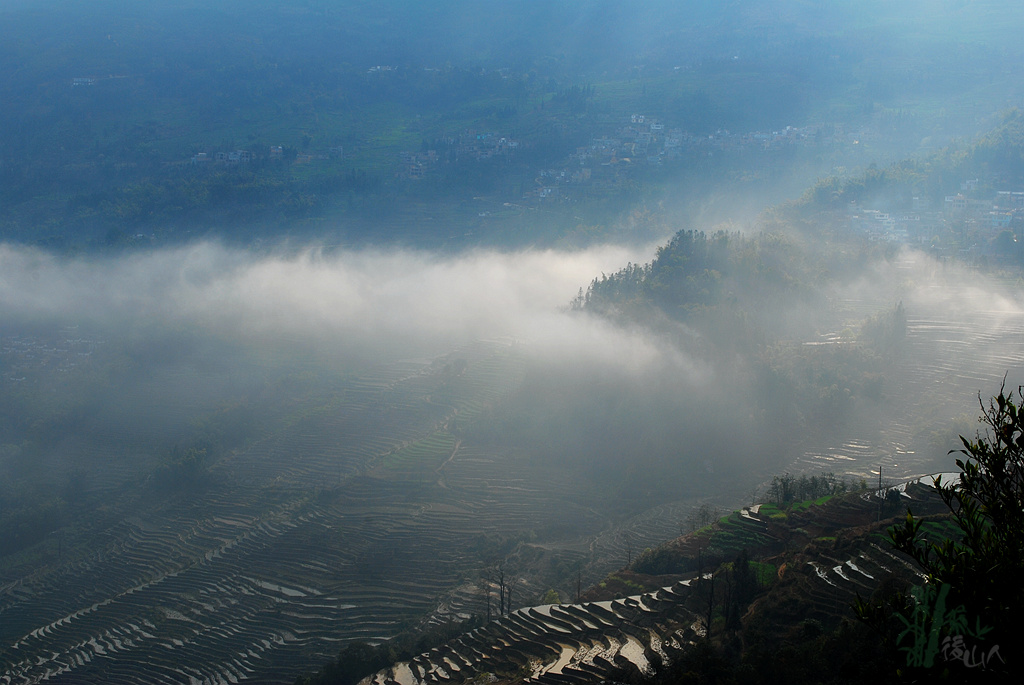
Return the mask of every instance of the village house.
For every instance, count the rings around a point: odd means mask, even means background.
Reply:
[[[949,211],[962,211],[966,210],[968,205],[967,198],[961,192],[954,196],[945,196],[945,208]]]
[[[998,191],[995,200],[995,208],[1012,210],[1017,209],[1024,209],[1024,192]]]
[[[253,158],[251,151],[239,150],[228,152],[215,152],[212,159],[215,163],[232,165],[251,162]],[[204,152],[193,155],[192,164],[201,164],[210,161],[210,155]]]
[[[991,229],[995,231],[1006,229],[1010,227],[1014,216],[1014,212],[1010,210],[993,210],[988,213],[988,224]]]

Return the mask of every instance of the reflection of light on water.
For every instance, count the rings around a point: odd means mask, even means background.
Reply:
[[[791,466],[790,471],[814,474],[827,471],[857,478],[877,477],[879,464],[885,479],[902,479],[953,465],[951,456],[943,463],[944,455],[922,447],[926,445],[922,432],[935,429],[959,415],[979,414],[978,396],[984,399],[996,393],[1006,374],[1008,387],[1014,387],[1024,376],[1024,314],[1014,311],[991,309],[972,312],[941,302],[937,304],[908,304],[907,348],[896,365],[886,371],[882,402],[875,409],[864,403],[870,415],[861,425],[838,428],[832,436],[834,443],[806,444]],[[855,312],[870,311],[870,303],[850,300],[843,303],[843,308]],[[828,335],[806,344],[817,345],[841,344],[838,335]]]

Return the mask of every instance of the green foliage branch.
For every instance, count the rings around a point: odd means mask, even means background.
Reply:
[[[978,434],[973,440],[961,437],[964,448],[958,451],[966,457],[957,459],[956,463],[961,472],[959,481],[944,483],[936,477],[935,485],[963,533],[962,541],[947,538],[936,543],[925,543],[920,538],[921,520],[913,518],[910,512],[904,522],[890,533],[895,546],[913,557],[926,572],[929,582],[950,584],[956,598],[977,614],[1006,627],[1011,617],[1011,609],[1024,607],[1024,590],[1019,581],[1019,574],[1024,565],[1024,470],[1024,410],[1021,406],[1022,390],[1018,388],[1016,401],[1013,392],[1006,393],[1005,385],[983,410],[981,421],[988,426],[985,435]]]
[[[907,593],[897,592],[875,603],[858,601],[854,606],[860,618],[893,636],[893,618],[905,627],[896,637],[912,673],[914,668],[956,670],[961,677],[1018,677],[1023,669],[1011,648],[1024,599],[1024,589],[1019,578],[1024,561],[1024,389],[1006,393],[1005,381],[998,394],[982,407],[981,421],[987,428],[973,439],[961,437],[963,458],[956,459],[960,479],[943,482],[940,476],[933,482],[962,534],[929,541],[923,529],[924,520],[908,512],[905,520],[888,531],[894,547],[912,557],[925,573],[925,586]],[[983,670],[975,652],[953,651],[964,659],[948,659],[949,645],[967,636],[980,645],[980,653],[986,657]],[[919,648],[905,644],[907,636],[919,642]],[[936,659],[941,648],[946,662]]]

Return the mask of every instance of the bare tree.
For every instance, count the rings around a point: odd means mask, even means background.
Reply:
[[[699,527],[699,521],[700,521],[698,508],[695,507],[691,509],[686,518],[686,522],[687,528],[689,533],[695,532]]]
[[[686,522],[689,532],[693,532],[710,524],[718,518],[720,514],[719,509],[704,501],[699,507],[692,507],[686,518]]]
[[[711,640],[712,624],[714,610],[715,588],[715,576],[713,571],[705,581],[707,589],[707,605],[705,622],[706,630],[706,639]]]
[[[710,524],[719,518],[720,512],[718,508],[711,505],[710,503],[704,502],[698,507],[692,507],[685,520],[689,532],[693,532]]]
[[[480,573],[479,586],[484,597],[486,608],[486,619],[489,623],[492,618],[492,586],[488,570],[486,569]]]
[[[501,563],[499,562],[493,570],[493,580],[498,584],[499,598],[498,605],[499,613],[499,617],[504,615],[505,600],[507,588],[506,583],[507,582],[505,569]]]
[[[484,576],[489,584],[497,587],[498,595],[498,616],[504,616],[511,612],[513,590],[517,584],[519,579],[512,576],[502,560],[484,570]],[[488,610],[490,606],[490,596],[488,593]]]
[[[709,503],[706,502],[701,504],[698,514],[699,523],[702,528],[709,525],[719,517],[719,512],[718,508],[713,506]]]
[[[520,579],[517,577],[509,577],[508,580],[506,590],[506,599],[505,614],[506,616],[510,614],[512,610],[512,606],[513,592]]]

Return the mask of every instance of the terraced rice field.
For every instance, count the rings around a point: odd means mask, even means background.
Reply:
[[[706,633],[705,618],[694,609],[703,605],[703,597],[690,598],[692,578],[655,591],[609,601],[535,606],[520,609],[434,649],[363,679],[360,685],[424,685],[447,682],[455,678],[469,680],[487,673],[521,673],[523,682],[558,685],[639,678],[652,675],[682,656],[684,650]],[[820,539],[799,551],[793,550],[781,570],[767,564],[763,568],[765,586],[773,586],[758,609],[777,616],[793,603],[785,598],[797,593],[808,603],[801,607],[801,619],[814,618],[831,627],[848,614],[850,603],[859,595],[870,596],[885,579],[917,575],[916,566],[864,536],[838,549]],[[769,517],[746,508],[718,522],[715,544],[732,551],[753,546],[770,525]],[[852,496],[830,507],[815,506],[818,515],[844,529],[853,521],[870,520],[875,506],[873,497]],[[922,487],[899,489],[918,506],[943,507],[933,490]]]
[[[965,415],[975,419],[980,412],[978,396],[986,400],[997,392],[1005,375],[1009,389],[1024,381],[1024,316],[1017,307],[967,308],[946,301],[924,288],[905,301],[907,316],[907,346],[898,363],[886,372],[883,389],[884,398],[866,422],[835,431],[835,439],[824,443],[820,438],[803,447],[789,469],[792,473],[818,473],[829,471],[870,480],[877,477],[879,464],[883,469],[883,477],[897,481],[950,468],[954,464],[943,448],[928,444],[927,431],[949,424],[950,418]],[[871,313],[872,303],[852,299],[837,304],[855,320]]]
[[[593,508],[566,500],[579,478],[548,461],[539,464],[516,451],[477,444],[462,435],[474,419],[518,390],[525,364],[510,345],[483,343],[458,353],[467,363],[454,371],[445,360],[388,364],[283,409],[281,418],[252,444],[217,461],[209,475],[217,486],[157,502],[100,529],[85,529],[59,559],[53,545],[42,550],[35,563],[8,563],[0,572],[0,683],[178,683],[287,682],[332,658],[350,639],[383,640],[420,618],[486,611],[477,576],[505,540],[535,540],[535,554],[558,561],[599,560],[584,571],[591,581],[623,563],[626,556],[610,519]],[[638,549],[661,540],[674,524],[655,526],[666,510],[633,521]],[[526,572],[516,591],[523,597],[538,595],[547,589]],[[130,464],[123,453],[108,463]]]
[[[482,564],[470,551],[481,530],[510,536],[535,513],[527,506],[519,518],[441,482],[441,471],[456,467],[460,440],[446,428],[458,417],[483,410],[517,388],[523,363],[504,345],[484,345],[464,353],[470,364],[459,377],[449,378],[427,363],[390,365],[347,383],[334,401],[295,414],[247,449],[221,459],[211,471],[219,487],[175,499],[122,520],[75,547],[92,550],[31,568],[8,568],[0,578],[0,682],[284,682],[336,655],[343,642],[355,638],[379,640],[395,633],[401,624],[436,608],[445,591]],[[495,501],[506,504],[499,489]]]
[[[489,672],[527,672],[526,682],[559,685],[593,682],[619,676],[623,670],[639,675],[653,675],[657,666],[667,663],[697,636],[691,626],[700,620],[683,605],[688,595],[690,580],[657,591],[611,601],[538,606],[521,609],[446,644],[363,680],[361,685],[383,685],[388,682],[403,685],[422,685],[472,677]]]
[[[592,581],[624,565],[627,557],[677,535],[692,503],[649,501],[630,518],[568,495],[579,492],[578,476],[547,461],[540,463],[512,448],[474,442],[466,428],[517,391],[524,379],[525,363],[512,345],[490,341],[459,352],[464,364],[449,359],[388,363],[339,382],[328,392],[295,400],[253,443],[220,459],[210,470],[217,487],[162,500],[128,515],[116,516],[117,491],[139,468],[132,443],[110,434],[78,448],[96,467],[86,486],[111,498],[111,513],[102,527],[83,530],[58,558],[55,539],[24,561],[6,561],[0,570],[0,683],[178,683],[287,682],[332,658],[349,639],[383,640],[424,616],[485,611],[477,576],[505,540],[520,540],[551,568],[585,562],[585,580]],[[909,352],[886,379],[887,402],[878,411],[878,424],[850,427],[830,442],[805,445],[790,471],[870,475],[881,461],[892,479],[934,470],[930,456],[921,452],[918,415],[938,419],[965,412],[976,413],[976,393],[991,394],[1005,373],[1024,375],[1024,317],[999,311],[977,313],[971,320],[922,302],[909,302]],[[871,560],[841,559],[826,567],[802,569],[826,603],[843,599],[832,588],[855,587],[859,574],[889,562],[866,551]],[[593,666],[599,652],[589,662],[571,642],[553,640],[546,669],[534,678],[559,683],[571,660]],[[642,664],[634,645],[626,638],[600,658]],[[522,597],[539,596],[549,587],[526,573],[517,590]],[[645,642],[641,657],[658,651],[654,642]]]

